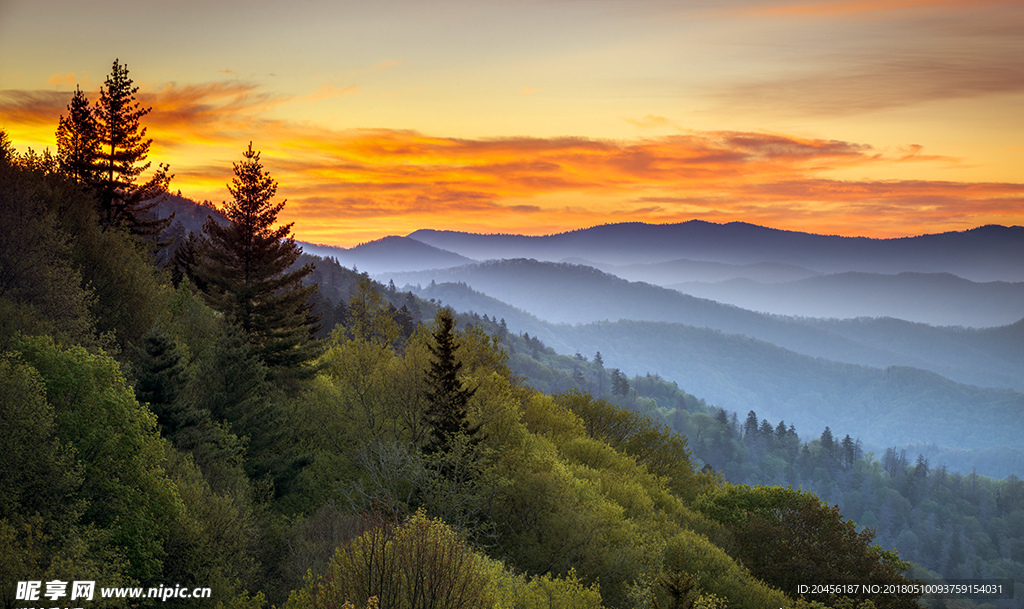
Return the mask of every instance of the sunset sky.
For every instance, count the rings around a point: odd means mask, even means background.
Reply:
[[[205,0],[0,0],[0,124],[19,150],[54,148],[56,124],[77,84],[94,100],[116,57],[127,64],[143,104],[154,109],[143,121],[153,142],[149,161],[171,164],[173,191],[219,204],[229,196],[225,186],[250,139],[288,202],[283,215],[300,240],[345,246],[424,228],[545,234],[611,222],[747,221],[777,228],[834,234],[890,237],[973,228],[985,224],[1024,225],[1024,2],[981,0],[614,0],[376,0]]]

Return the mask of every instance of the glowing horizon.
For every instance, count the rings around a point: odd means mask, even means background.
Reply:
[[[148,0],[138,5],[139,18],[164,19],[186,35],[121,42],[116,51],[86,47],[70,53],[117,3],[103,1],[90,12],[67,0],[12,1],[0,9],[0,51],[9,57],[43,28],[58,27],[68,48],[0,68],[0,123],[19,150],[54,148],[56,126],[77,84],[94,100],[115,56],[128,65],[142,105],[154,109],[142,121],[154,143],[148,161],[171,164],[173,193],[220,204],[242,150],[252,141],[288,203],[282,214],[299,240],[346,247],[423,228],[540,235],[617,222],[742,221],[784,230],[885,238],[968,229],[987,224],[1024,225],[1024,120],[1018,110],[1024,97],[1024,7],[1015,2],[947,0],[847,0],[691,2],[674,8],[652,0],[596,3],[586,11],[572,1],[523,6],[443,0],[431,6],[396,0],[394,12],[314,1],[318,19],[279,12],[273,3],[256,3],[250,26],[272,44],[244,55],[231,45],[242,39],[230,29],[210,38],[243,4],[189,5],[180,13]],[[59,14],[77,14],[81,31],[46,18],[46,6]],[[693,58],[680,72],[673,57]],[[341,69],[331,57],[341,50],[346,58]]]

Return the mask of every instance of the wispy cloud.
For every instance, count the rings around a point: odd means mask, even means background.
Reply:
[[[856,115],[885,109],[920,105],[928,102],[1024,92],[1024,5],[1015,0],[817,0],[805,2],[752,2],[728,10],[731,18],[750,18],[764,24],[765,39],[758,42],[777,49],[780,36],[798,35],[807,52],[799,56],[788,56],[785,64],[776,63],[770,74],[752,76],[723,85],[711,96],[736,111],[781,113],[799,117]],[[817,21],[811,29],[808,19]]]
[[[65,112],[72,94],[68,92],[37,90],[0,90],[0,117],[6,125],[34,125],[51,124],[56,128],[57,120],[61,113]]]
[[[755,3],[737,8],[727,9],[729,14],[736,16],[763,17],[777,16],[782,17],[823,17],[903,13],[907,11],[945,11],[977,8],[981,6],[1004,5],[1012,4],[1014,0],[813,0],[805,2],[773,2]]]
[[[753,107],[796,114],[833,115],[855,115],[889,108],[910,106],[938,100],[978,97],[986,95],[1024,92],[1024,54],[1011,53],[1002,49],[991,52],[956,53],[953,49],[871,55],[859,58],[837,57],[825,61],[826,67],[810,69],[801,74],[735,84],[721,92],[718,99],[734,106]]]
[[[289,200],[284,221],[294,221],[299,238],[321,242],[346,243],[433,226],[528,232],[565,229],[628,218],[661,222],[701,218],[715,221],[742,220],[801,230],[882,236],[967,228],[984,223],[1023,224],[1024,184],[897,180],[838,181],[829,172],[855,168],[869,176],[873,168],[956,160],[934,156],[915,144],[885,151],[863,143],[798,137],[775,132],[691,131],[665,136],[616,140],[574,137],[451,138],[393,129],[336,130],[316,125],[263,118],[274,108],[298,98],[267,94],[252,84],[232,82],[197,85],[168,84],[140,93],[140,102],[154,108],[144,121],[164,157],[152,159],[171,163],[177,189],[197,199],[224,200],[232,166],[250,140],[263,152],[263,163],[280,184],[279,194]],[[48,91],[4,91],[0,93],[0,120],[52,131],[71,94]]]
[[[73,73],[59,73],[53,75],[48,79],[47,84],[57,86],[70,86],[76,84],[76,75]]]

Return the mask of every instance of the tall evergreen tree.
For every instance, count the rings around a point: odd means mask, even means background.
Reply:
[[[199,272],[209,302],[213,308],[233,317],[246,334],[256,354],[270,369],[272,376],[286,369],[296,370],[317,355],[318,347],[314,340],[318,319],[312,312],[311,294],[317,290],[317,285],[302,286],[302,280],[314,270],[312,263],[292,270],[301,252],[290,233],[292,224],[273,227],[286,202],[273,203],[278,184],[262,166],[259,153],[253,150],[250,142],[242,162],[234,164],[235,177],[227,188],[235,200],[226,204],[223,213],[230,223],[222,226],[210,216],[202,229],[209,240]]]
[[[138,89],[128,75],[128,67],[115,59],[111,73],[100,90],[100,96],[94,111],[98,132],[97,172],[94,185],[98,196],[102,221],[108,225],[123,225],[135,235],[154,238],[170,224],[170,219],[159,220],[150,217],[149,213],[156,205],[156,197],[165,192],[172,176],[167,173],[169,166],[161,164],[153,176],[145,183],[137,184],[140,175],[152,165],[146,161],[152,140],[146,138],[146,128],[140,125],[140,119],[150,112],[152,108],[142,108],[134,97]]]
[[[824,453],[827,457],[834,458],[836,454],[836,444],[832,433],[829,427],[826,426],[821,436],[820,440]]]
[[[629,393],[629,382],[627,377],[617,368],[613,368],[610,374],[611,377],[612,393],[616,395],[625,396]]]
[[[470,426],[467,410],[469,401],[476,389],[466,388],[458,377],[462,364],[456,358],[455,354],[458,347],[454,328],[455,322],[451,309],[441,308],[436,315],[433,333],[433,344],[428,345],[432,356],[431,365],[428,371],[427,419],[432,429],[431,439],[427,447],[427,452],[445,452],[450,449],[457,434],[464,434],[472,438],[479,434],[480,425]]]
[[[77,88],[67,108],[69,112],[68,117],[61,115],[56,135],[58,168],[64,173],[79,182],[88,185],[96,185],[100,142],[99,126],[88,99],[81,89]]]

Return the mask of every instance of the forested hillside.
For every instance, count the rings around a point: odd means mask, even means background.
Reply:
[[[226,224],[207,221],[201,233],[167,246],[144,219],[145,205],[112,207],[139,220],[120,222],[96,202],[94,182],[70,175],[59,157],[14,154],[4,136],[0,149],[1,307],[0,415],[3,420],[4,492],[0,510],[0,590],[4,607],[18,606],[16,582],[91,579],[101,586],[210,586],[211,598],[190,599],[188,607],[341,606],[346,601],[394,606],[597,607],[772,607],[801,605],[791,575],[804,558],[834,548],[801,573],[809,579],[901,583],[907,565],[810,494],[776,488],[733,486],[695,468],[684,438],[649,420],[636,420],[625,431],[617,422],[626,412],[581,393],[544,394],[520,382],[498,337],[477,326],[456,330],[451,313],[360,277],[325,260],[299,259],[286,226],[275,227],[274,183],[251,146],[236,165]],[[816,599],[835,606],[914,606],[914,596],[854,594]],[[768,543],[796,562],[764,565],[753,558]],[[240,283],[242,244],[263,261]],[[773,536],[750,539],[750,522],[775,523]],[[170,247],[162,269],[157,252]],[[123,598],[103,606],[130,606]]]
[[[687,324],[623,320],[580,325],[550,324],[460,284],[437,284],[423,286],[419,293],[463,309],[502,318],[513,333],[533,335],[562,353],[602,351],[608,364],[631,375],[650,373],[677,381],[690,391],[721,407],[741,412],[753,409],[774,420],[784,419],[805,429],[822,429],[827,425],[839,427],[873,445],[916,444],[932,459],[944,458],[950,466],[967,474],[973,469],[999,478],[1018,471],[1024,453],[1017,438],[1024,432],[1024,396],[1020,392],[958,384],[928,370],[907,365],[863,366],[813,357],[745,336]],[[972,330],[935,328],[896,320],[786,320],[776,320],[780,327],[804,325],[853,343],[870,344],[903,352],[919,365],[943,369],[944,361],[959,359],[959,364],[993,362],[992,368],[1007,370],[1021,352],[1018,325],[998,329]]]
[[[511,353],[509,365],[532,385],[548,391],[583,391],[602,395],[610,412],[617,406],[621,426],[646,418],[661,422],[686,438],[696,466],[711,468],[732,483],[785,486],[810,490],[829,503],[838,505],[847,518],[876,531],[881,546],[896,548],[904,558],[918,565],[920,577],[1021,579],[1024,573],[1024,483],[1013,473],[998,481],[972,472],[964,474],[949,471],[947,464],[957,454],[944,454],[929,459],[912,449],[890,446],[875,452],[865,450],[860,439],[839,423],[818,429],[800,429],[784,420],[770,421],[754,412],[736,413],[712,406],[658,376],[649,374],[627,378],[618,368],[605,367],[603,355],[562,357],[530,335],[507,334],[503,343]],[[469,316],[473,322],[494,328],[495,322]],[[992,461],[1005,462],[1006,457],[993,447]],[[933,447],[917,446],[923,453]],[[1024,465],[1017,460],[1016,472]]]
[[[629,378],[617,368],[605,368],[601,355],[560,357],[529,335],[511,333],[505,321],[462,313],[300,251],[290,225],[278,222],[277,184],[251,142],[226,174],[229,202],[203,219],[178,198],[169,217],[158,208],[172,177],[164,164],[147,174],[149,146],[127,68],[116,61],[95,105],[79,89],[57,127],[58,152],[17,154],[0,129],[0,478],[0,607],[23,607],[60,583],[94,581],[97,588],[210,589],[202,598],[175,598],[169,606],[205,608],[493,608],[910,609],[925,600],[912,577],[1021,577],[1021,483],[955,475],[892,451],[879,463],[861,454],[855,439],[829,435],[801,444],[794,428],[748,416],[746,425],[654,376]],[[163,600],[122,597],[83,600],[82,606],[162,606]],[[841,584],[817,595],[800,590],[806,584]],[[933,572],[905,561],[914,556]]]

